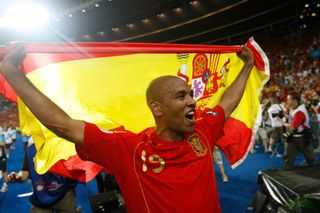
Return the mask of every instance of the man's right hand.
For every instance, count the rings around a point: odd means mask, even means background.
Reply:
[[[242,59],[244,63],[249,63],[249,65],[253,66],[254,60],[254,56],[252,52],[247,46],[243,46],[243,50],[237,54],[239,58],[241,58]]]
[[[24,51],[25,45],[21,43],[19,43],[10,48],[9,52],[7,52],[0,63],[0,71],[3,75],[6,72],[11,71],[9,72],[19,71],[19,67],[22,62],[26,56],[25,52]]]

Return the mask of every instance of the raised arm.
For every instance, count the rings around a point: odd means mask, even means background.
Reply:
[[[245,45],[242,51],[238,56],[244,61],[244,65],[242,69],[236,79],[229,87],[225,92],[222,97],[219,104],[224,110],[226,119],[228,118],[239,103],[244,92],[247,81],[254,64],[254,59],[253,54],[250,49],[246,46]]]
[[[17,46],[4,56],[3,60],[0,63],[0,72],[8,82],[20,98],[26,105],[40,122],[49,129],[53,132],[60,137],[64,138],[81,146],[83,142],[84,125],[83,121],[73,119],[47,97],[38,90],[26,77],[20,70],[19,66],[25,57],[24,46],[20,44]]]

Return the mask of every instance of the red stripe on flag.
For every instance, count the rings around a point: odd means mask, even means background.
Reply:
[[[56,163],[51,167],[49,171],[68,178],[82,181],[83,182],[88,182],[92,180],[99,172],[103,171],[108,172],[102,167],[97,164],[94,163],[89,161],[85,161],[81,160],[79,156],[75,155],[76,156],[72,156],[67,160],[61,160]]]
[[[254,63],[257,68],[261,71],[265,71],[265,66],[266,62],[263,58],[261,54],[252,43],[250,38],[249,40],[246,44],[246,46],[248,46],[253,53],[254,57]]]
[[[91,53],[123,53],[127,54],[140,53],[223,53],[240,52],[242,48],[239,46],[210,45],[204,45],[182,44],[171,44],[149,43],[117,43],[109,42],[111,43],[101,42],[102,43],[97,42],[87,43],[78,42],[76,43],[52,43],[48,44],[40,43],[31,43],[27,45],[26,50],[25,48],[26,53]]]
[[[17,97],[13,89],[12,88],[3,77],[1,74],[0,79],[0,94],[1,94],[7,99],[12,102],[17,103],[18,101]]]
[[[26,46],[25,51],[28,56],[24,62],[24,70],[26,74],[40,67],[53,63],[91,58],[107,57],[131,54],[144,53],[224,53],[237,52],[241,51],[241,46],[203,45],[170,44],[142,43],[92,43],[80,43],[61,43],[43,44],[31,43]]]
[[[224,126],[224,131],[225,135],[221,138],[218,140],[217,144],[219,147],[224,153],[229,163],[232,165],[236,163],[242,159],[246,156],[247,150],[251,141],[252,131],[251,129],[246,126],[243,122],[237,119],[230,117],[226,122]]]

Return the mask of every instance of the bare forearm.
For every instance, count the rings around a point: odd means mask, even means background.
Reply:
[[[290,130],[294,130],[295,129],[293,125],[290,123],[285,122],[285,121],[278,117],[275,118],[282,124],[282,127],[283,125],[286,129]]]
[[[247,82],[249,76],[254,64],[254,58],[253,54],[250,49],[246,46],[243,46],[242,52],[238,53],[238,57],[244,62],[244,65],[234,82],[233,82],[225,92],[221,98],[219,104],[224,110],[226,119],[228,118],[239,103],[241,99],[245,89]]]
[[[82,121],[71,119],[66,113],[47,97],[38,90],[26,77],[20,70],[19,67],[25,57],[24,50],[23,52],[24,45],[18,45],[5,55],[4,59],[0,63],[0,69],[1,73],[12,87],[16,93],[31,111],[39,121],[43,124],[49,129],[59,136],[66,139],[79,145],[83,145],[83,140],[84,124]]]
[[[18,68],[12,67],[11,70],[4,71],[3,75],[9,83],[13,88],[19,97],[28,107],[38,120],[42,123],[48,128],[57,134],[62,131],[59,124],[59,120],[69,116],[62,110],[53,102],[44,95],[27,79],[23,73],[17,70],[12,70]]]
[[[232,83],[223,95],[219,104],[224,108],[226,118],[228,118],[237,106],[241,99],[245,89],[246,85],[246,83],[250,74],[251,70],[253,66],[253,61],[250,61],[245,64],[235,81]]]
[[[287,123],[283,121],[282,120],[282,124],[286,129],[291,130],[295,130],[295,128],[291,123]]]
[[[27,171],[20,171],[19,174],[20,172],[21,176],[20,182],[22,182],[26,181],[29,177],[29,172]]]

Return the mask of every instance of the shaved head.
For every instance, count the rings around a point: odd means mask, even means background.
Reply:
[[[151,101],[161,102],[160,103],[164,100],[164,96],[166,93],[166,89],[167,89],[173,85],[171,84],[173,84],[178,81],[184,81],[178,77],[169,75],[165,75],[167,76],[162,76],[155,79],[151,81],[147,89],[146,94],[146,99],[148,106]]]

